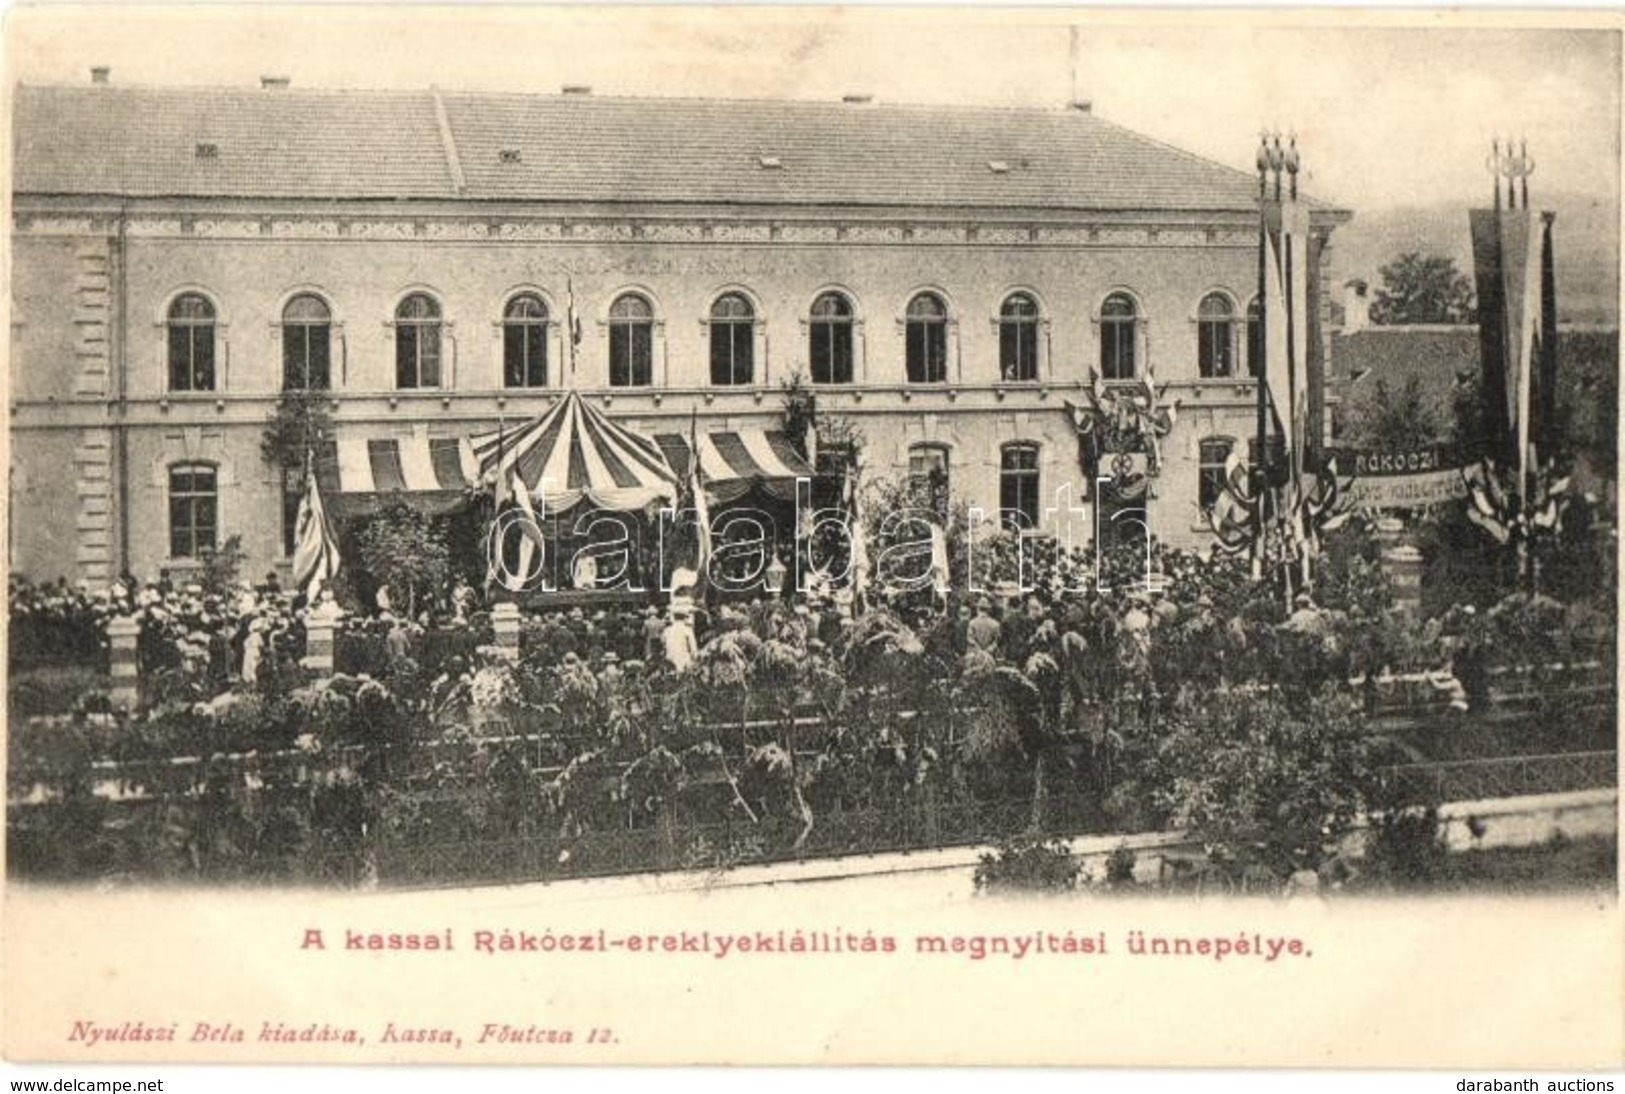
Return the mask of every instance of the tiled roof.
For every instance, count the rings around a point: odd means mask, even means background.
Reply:
[[[1448,392],[1459,376],[1474,376],[1479,370],[1480,350],[1478,328],[1474,325],[1372,325],[1358,331],[1335,333],[1331,343],[1331,365],[1337,376],[1356,380],[1356,390],[1383,380],[1391,387],[1404,385],[1414,376],[1427,392]]]
[[[455,193],[429,92],[268,91],[238,89],[101,88],[20,88],[15,101],[15,190],[19,193],[360,198],[373,196],[444,197]],[[198,156],[199,144],[213,145],[218,152],[209,158]]]
[[[973,206],[1170,211],[1247,211],[1255,208],[1255,177],[1162,144],[1082,111],[799,102],[442,93],[440,97],[466,187],[460,194],[438,124],[435,93],[90,86],[70,88],[21,87],[15,100],[16,190],[23,193],[319,198],[456,198],[525,200]],[[217,146],[213,159],[196,155],[200,142]]]

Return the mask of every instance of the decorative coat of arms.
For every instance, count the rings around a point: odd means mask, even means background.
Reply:
[[[1079,441],[1079,464],[1090,482],[1109,474],[1112,488],[1122,499],[1134,499],[1146,495],[1162,464],[1160,441],[1172,431],[1179,403],[1166,401],[1167,386],[1159,389],[1150,374],[1133,384],[1107,385],[1093,369],[1090,387],[1086,389],[1087,404],[1067,403]],[[1142,471],[1135,457],[1144,456]]]

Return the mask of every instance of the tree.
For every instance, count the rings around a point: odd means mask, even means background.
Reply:
[[[306,389],[291,389],[281,393],[262,437],[261,454],[266,463],[284,472],[302,473],[307,457],[323,439],[331,435],[331,421],[328,407],[329,393]]]
[[[1373,323],[1388,325],[1419,324],[1457,324],[1470,322],[1475,317],[1471,284],[1449,257],[1406,252],[1379,270],[1382,285],[1377,290],[1370,314]]]
[[[797,452],[805,458],[808,454],[806,441],[809,431],[814,428],[817,416],[817,403],[816,394],[805,386],[801,374],[797,371],[781,384],[783,393],[782,409],[783,429],[787,439]]]
[[[827,457],[831,453],[839,453],[839,460],[856,461],[865,439],[861,431],[846,417],[819,411],[816,392],[807,386],[799,370],[782,383],[782,428],[788,441],[803,458],[816,457],[817,453],[810,452],[809,436],[813,437],[817,450]],[[831,466],[829,459],[820,459],[820,463]],[[814,468],[821,474],[826,473],[824,468]]]
[[[303,478],[307,462],[321,441],[332,434],[328,400],[331,393],[308,389],[290,389],[282,393],[268,421],[261,443],[262,459],[280,473],[283,503],[284,536],[291,538],[295,500],[303,494]]]
[[[1448,432],[1441,423],[1435,404],[1425,397],[1419,378],[1413,375],[1406,378],[1403,386],[1396,392],[1385,379],[1378,379],[1370,396],[1349,407],[1342,440],[1352,447],[1384,451],[1401,451],[1421,448],[1438,442]]]
[[[1375,794],[1382,741],[1372,736],[1368,725],[1348,697],[1329,687],[1296,710],[1281,696],[1224,692],[1182,699],[1167,720],[1152,773],[1154,794],[1172,826],[1188,831],[1230,864],[1259,864],[1280,877],[1306,865],[1313,869],[1332,853],[1341,837],[1361,818]]]
[[[447,531],[443,521],[423,514],[402,501],[391,501],[376,515],[358,537],[363,564],[370,573],[388,586],[392,602],[399,611],[403,606],[408,616],[416,616],[419,597],[445,584],[451,575],[451,556]]]

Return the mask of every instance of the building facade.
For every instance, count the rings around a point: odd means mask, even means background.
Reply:
[[[863,432],[865,475],[945,473],[952,497],[986,509],[1019,508],[1044,531],[1058,486],[1088,497],[1071,412],[1096,371],[1109,383],[1154,382],[1179,409],[1148,508],[1150,530],[1167,543],[1199,547],[1208,536],[1201,511],[1228,448],[1253,436],[1256,390],[1247,367],[1258,264],[1258,180],[1121,129],[1079,104],[1058,111],[611,98],[572,88],[559,95],[302,91],[270,79],[259,89],[20,87],[16,96],[11,347],[11,566],[21,574],[105,582],[120,572],[185,571],[229,535],[239,535],[254,575],[287,563],[283,477],[260,454],[265,428],[285,387],[323,389],[341,437],[460,437],[537,415],[572,387],[628,427],[649,431],[776,426],[792,377]],[[1330,233],[1348,214],[1316,207],[1310,375],[1325,375]]]

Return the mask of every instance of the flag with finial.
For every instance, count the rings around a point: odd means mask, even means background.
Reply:
[[[1296,190],[1300,159],[1293,137],[1284,148],[1278,135],[1264,156],[1275,174],[1274,198],[1266,202],[1264,225],[1261,315],[1264,354],[1264,377],[1276,435],[1282,439],[1290,480],[1297,482],[1304,465],[1304,449],[1308,441],[1308,347],[1309,215]],[[1289,181],[1283,192],[1281,175],[1285,174]]]
[[[1530,211],[1527,179],[1536,166],[1523,141],[1494,142],[1488,166],[1494,177],[1494,208],[1469,210],[1469,222],[1474,250],[1485,434],[1478,438],[1478,455],[1519,471],[1519,494],[1527,494],[1530,475],[1540,461],[1532,453],[1549,443],[1555,421],[1556,355],[1556,300],[1551,213]],[[1502,205],[1500,182],[1506,179],[1506,203]]]
[[[323,588],[330,584],[339,572],[341,561],[337,537],[322,498],[314,467],[307,466],[304,492],[297,512],[293,569],[294,587],[306,597],[307,603],[314,604]]]

